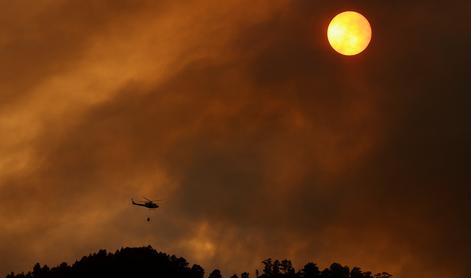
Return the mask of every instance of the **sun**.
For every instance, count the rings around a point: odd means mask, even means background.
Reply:
[[[350,11],[345,11],[335,16],[331,21],[328,27],[327,34],[328,40],[333,49],[339,53],[348,56],[356,55],[364,51],[370,43],[372,35],[372,30],[370,24],[366,18],[358,12]]]

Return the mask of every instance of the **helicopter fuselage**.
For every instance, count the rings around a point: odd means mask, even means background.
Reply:
[[[150,209],[154,209],[159,207],[156,203],[149,201],[150,202],[141,203],[137,203],[132,200],[132,203],[133,205],[145,207]]]

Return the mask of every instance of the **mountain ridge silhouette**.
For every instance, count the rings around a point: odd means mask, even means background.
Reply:
[[[50,268],[46,265],[42,266],[37,262],[30,272],[17,274],[13,273],[8,274],[5,278],[36,278],[85,277],[144,277],[167,278],[205,278],[205,270],[198,264],[191,265],[185,258],[167,254],[156,250],[150,246],[144,247],[123,247],[111,253],[103,249],[77,260],[71,266],[64,262],[56,266]],[[257,269],[252,277],[265,278],[390,278],[391,274],[384,272],[373,275],[369,272],[364,272],[358,267],[349,268],[338,263],[334,263],[322,270],[314,263],[310,262],[297,272],[289,259],[273,260],[269,258],[262,262],[263,267],[261,271]],[[215,269],[206,277],[211,278],[223,278],[220,270]],[[249,272],[242,272],[240,278],[250,278]],[[229,278],[239,278],[236,273]]]

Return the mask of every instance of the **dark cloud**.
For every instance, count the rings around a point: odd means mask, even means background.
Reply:
[[[26,95],[38,84],[52,75],[57,75],[69,69],[83,54],[83,50],[89,46],[91,38],[99,36],[109,28],[111,22],[121,21],[126,22],[132,17],[137,16],[141,10],[151,5],[145,1],[134,1],[121,0],[117,1],[73,1],[69,2],[57,1],[37,1],[33,3],[26,1],[7,2],[1,3],[2,15],[2,23],[0,29],[2,36],[0,52],[1,91],[0,100],[0,105],[5,105]],[[153,5],[157,15],[160,9],[157,5]],[[126,29],[126,23],[117,25],[122,29]]]
[[[198,50],[217,48],[216,52],[192,56],[190,52],[183,52],[181,62],[164,81],[150,79],[145,82],[129,80],[107,99],[83,110],[75,117],[53,119],[31,143],[36,161],[29,169],[6,176],[0,188],[2,212],[0,216],[8,228],[0,233],[0,254],[9,255],[1,271],[22,270],[37,260],[53,263],[73,259],[100,248],[117,248],[123,245],[151,245],[189,258],[193,261],[230,272],[253,269],[265,257],[290,257],[301,263],[312,260],[325,264],[335,261],[393,273],[399,277],[466,277],[469,243],[469,179],[466,166],[469,150],[468,106],[470,102],[466,52],[471,38],[464,20],[466,3],[439,5],[432,2],[402,3],[315,3],[311,1],[298,1],[270,10],[258,20],[242,23],[246,17],[243,13],[228,24],[190,39],[198,42]],[[373,23],[374,38],[365,55],[350,58],[338,57],[327,45],[322,31],[332,16],[343,8],[363,11]],[[152,214],[152,224],[145,223],[146,212],[129,207],[128,198],[141,195],[164,196],[163,208]],[[228,41],[212,44],[221,30],[234,32]],[[118,21],[120,17],[112,12],[107,21]],[[92,29],[99,24],[92,20],[85,23]],[[115,12],[129,10],[125,2]],[[86,17],[79,12],[75,19]],[[46,74],[34,71],[39,78]]]

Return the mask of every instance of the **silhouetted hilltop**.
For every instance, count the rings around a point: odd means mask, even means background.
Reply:
[[[44,278],[53,277],[171,277],[194,278],[199,278],[203,277],[204,272],[203,268],[197,265],[190,267],[188,263],[185,259],[174,256],[170,256],[162,252],[158,252],[150,247],[130,248],[122,248],[114,253],[108,253],[105,249],[98,252],[84,257],[70,266],[65,262],[55,267],[41,266],[37,262],[32,271],[26,274],[9,274],[6,278],[15,277],[46,277]]]
[[[32,272],[18,274],[10,273],[6,278],[47,278],[70,277],[144,277],[167,278],[203,278],[205,273],[202,267],[195,264],[190,267],[186,259],[156,251],[150,246],[146,247],[134,248],[122,248],[114,253],[109,253],[105,250],[101,250],[97,252],[84,257],[80,260],[71,265],[63,263],[58,266],[50,268],[47,265],[41,266],[38,262],[33,268]],[[301,270],[296,271],[289,260],[276,260],[268,259],[262,262],[264,268],[260,271],[256,270],[252,277],[267,278],[387,278],[392,276],[385,272],[372,275],[371,272],[363,272],[357,267],[351,268],[334,263],[328,268],[321,271],[315,263],[308,263]],[[209,274],[208,278],[222,278],[221,272],[216,269]],[[251,276],[248,272],[243,272],[240,278],[248,278]],[[238,274],[226,277],[238,278]]]

